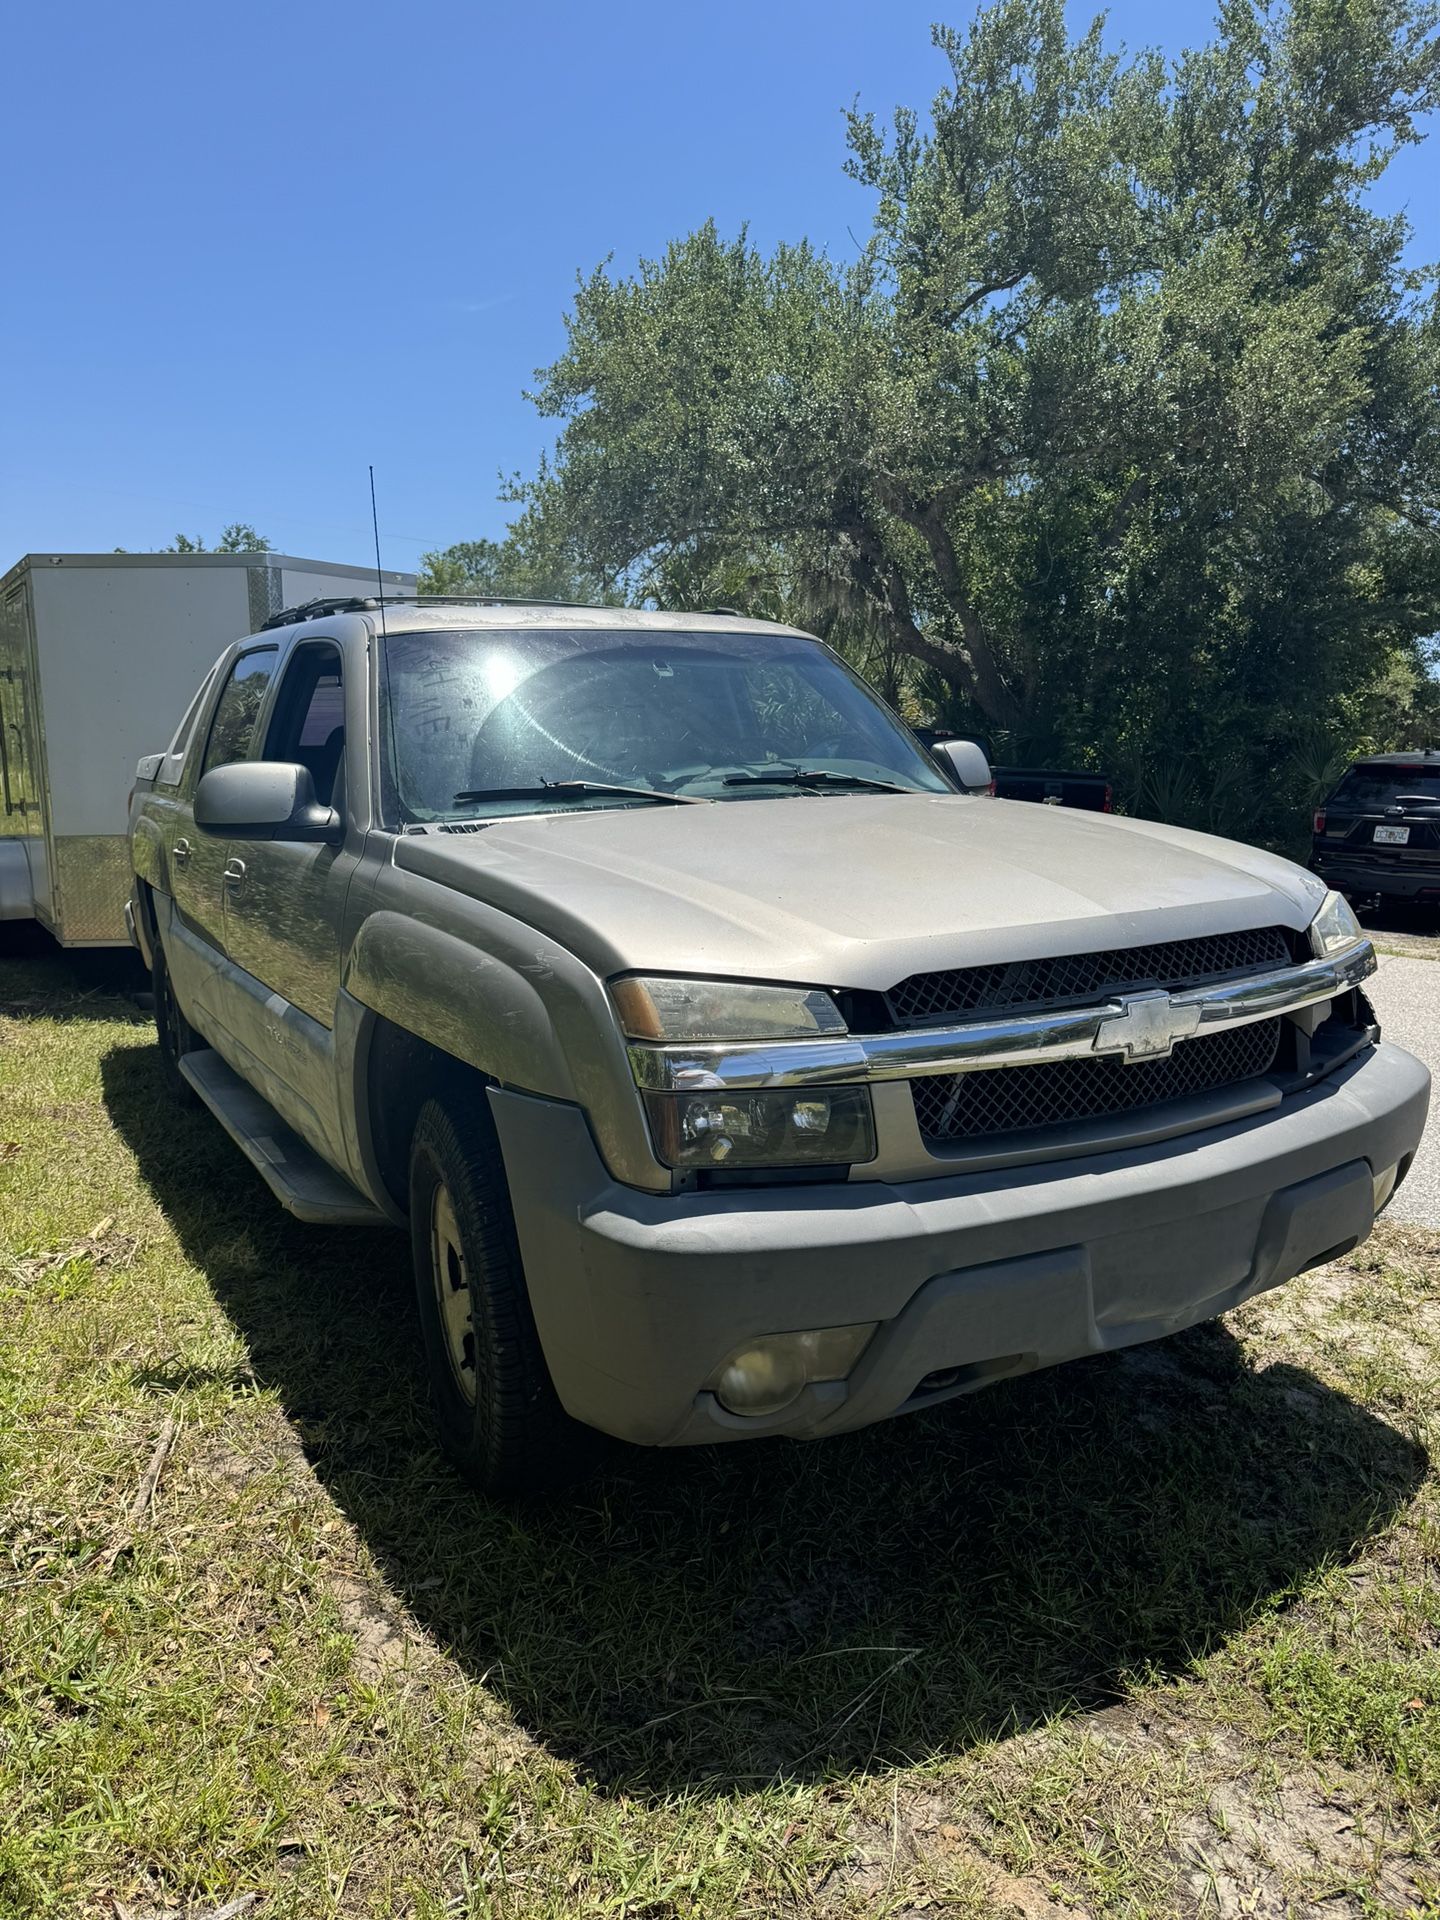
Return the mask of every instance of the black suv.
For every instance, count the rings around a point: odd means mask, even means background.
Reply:
[[[1423,751],[1384,753],[1354,763],[1314,816],[1311,867],[1332,888],[1352,898],[1383,898],[1440,910],[1440,747]]]

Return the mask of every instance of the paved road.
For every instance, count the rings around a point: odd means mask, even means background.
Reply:
[[[1403,954],[1383,950],[1390,940],[1377,926],[1373,931],[1380,951],[1379,970],[1366,988],[1379,1015],[1384,1035],[1426,1061],[1436,1079],[1436,1092],[1425,1137],[1406,1181],[1387,1210],[1387,1217],[1440,1227],[1440,953],[1434,958],[1418,957],[1414,949]],[[1440,949],[1440,941],[1433,941],[1430,950]]]

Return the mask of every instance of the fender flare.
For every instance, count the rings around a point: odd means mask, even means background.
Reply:
[[[348,956],[342,990],[361,1006],[500,1085],[576,1106],[585,1111],[606,1165],[618,1180],[655,1191],[669,1191],[672,1179],[653,1157],[639,1097],[603,983],[570,952],[505,915],[489,914],[476,930],[488,944],[409,914],[381,908],[363,922]]]

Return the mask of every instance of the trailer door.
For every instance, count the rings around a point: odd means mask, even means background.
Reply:
[[[0,816],[0,833],[24,835],[38,830],[35,784],[30,774],[26,688],[28,669],[28,612],[23,580],[7,595],[0,630]]]

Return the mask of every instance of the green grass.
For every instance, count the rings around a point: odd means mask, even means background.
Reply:
[[[167,1106],[149,1025],[111,964],[32,949],[0,967],[0,1917],[204,1914],[248,1891],[263,1916],[700,1916],[1111,1913],[1440,1913],[1440,1504],[1429,1459],[1440,1400],[1440,1234],[1384,1227],[1356,1257],[1174,1342],[1020,1381],[926,1416],[826,1444],[611,1456],[573,1496],[525,1511],[489,1505],[456,1482],[434,1450],[400,1237],[303,1228],[283,1215],[213,1122]],[[173,1433],[153,1500],[130,1517],[158,1439]]]

